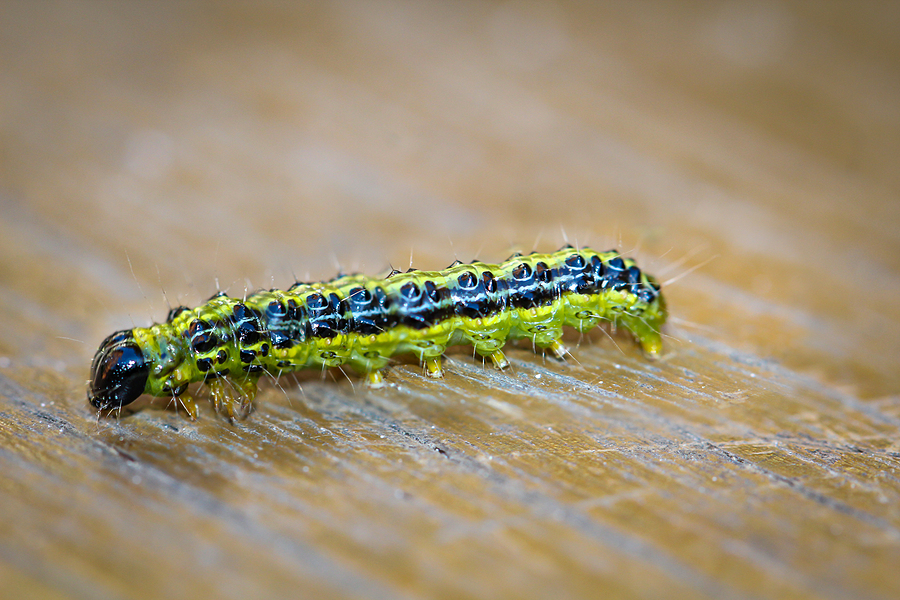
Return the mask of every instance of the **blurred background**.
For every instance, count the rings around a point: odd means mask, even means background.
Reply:
[[[900,5],[889,2],[215,2],[5,2],[0,3],[0,372],[5,499],[0,500],[0,574],[36,596],[278,595],[289,589],[311,596],[538,597],[552,589],[561,597],[676,595],[687,597],[897,597],[900,550],[900,301]],[[233,294],[331,277],[340,270],[375,274],[393,267],[441,268],[455,259],[499,262],[513,251],[552,250],[566,243],[625,252],[663,280],[672,316],[667,357],[651,366],[624,337],[592,336],[572,366],[549,364],[525,348],[512,354],[520,375],[497,375],[458,353],[446,385],[429,385],[411,363],[396,368],[398,386],[372,396],[337,375],[271,390],[250,423],[231,428],[207,411],[196,425],[156,406],[119,422],[98,421],[83,399],[88,367],[97,344],[112,330],[163,320],[170,305],[197,305],[219,288]],[[596,473],[600,449],[622,448],[621,466]],[[490,463],[527,445],[533,462]],[[524,377],[563,377],[552,393]],[[282,440],[257,459],[260,440]],[[205,557],[185,582],[194,551]],[[313,440],[326,429],[330,445]]]

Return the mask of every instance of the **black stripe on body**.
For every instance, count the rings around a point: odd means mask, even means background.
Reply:
[[[296,343],[301,343],[306,340],[309,329],[308,316],[305,308],[293,298],[289,297],[285,298],[281,292],[274,290],[276,297],[270,300],[266,306],[264,312],[265,323],[272,346],[277,349],[289,349]]]
[[[306,297],[305,302],[308,318],[308,337],[333,338],[340,334],[344,334],[350,331],[350,320],[347,315],[348,311],[346,302],[336,293],[332,291],[314,292]]]
[[[312,338],[334,338],[339,334],[354,333],[366,336],[379,334],[401,325],[422,331],[452,316],[475,318],[489,317],[509,308],[532,308],[547,305],[568,293],[597,294],[611,289],[634,294],[643,302],[650,303],[658,297],[658,285],[643,280],[642,273],[636,266],[628,266],[622,257],[614,255],[604,263],[598,255],[591,252],[590,259],[572,248],[568,253],[539,257],[514,255],[501,265],[469,264],[455,263],[446,271],[423,280],[423,272],[395,273],[387,280],[373,280],[360,276],[351,276],[342,287],[339,278],[328,284],[295,284],[288,293],[271,290],[280,297],[271,300],[257,312],[266,325],[258,327],[250,315],[234,315],[236,337],[254,339],[254,333],[267,333],[273,347],[283,349]]]

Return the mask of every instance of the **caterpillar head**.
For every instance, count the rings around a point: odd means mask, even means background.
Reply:
[[[131,403],[144,393],[151,367],[144,358],[142,350],[135,340],[132,330],[123,330],[112,334],[104,340],[92,362],[90,384],[88,399],[93,406],[102,410],[117,409]]]

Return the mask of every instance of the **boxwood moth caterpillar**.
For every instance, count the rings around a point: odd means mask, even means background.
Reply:
[[[568,352],[560,340],[565,325],[584,333],[604,321],[631,332],[649,357],[658,356],[662,345],[660,330],[668,315],[658,282],[616,251],[599,252],[567,246],[552,254],[515,254],[500,264],[455,262],[443,271],[393,271],[384,278],[345,274],[327,282],[296,283],[287,290],[261,290],[241,300],[219,292],[198,308],[178,307],[171,310],[165,323],[115,332],[103,341],[92,362],[88,396],[90,403],[102,411],[118,410],[144,394],[175,399],[191,418],[197,418],[197,405],[187,390],[191,383],[203,383],[208,387],[216,409],[231,419],[248,415],[261,377],[265,372],[274,377],[301,369],[347,365],[366,377],[370,386],[383,386],[383,370],[396,354],[415,354],[430,377],[443,377],[441,358],[447,346],[465,344],[503,370],[509,363],[501,349],[508,340],[525,339],[561,358]]]

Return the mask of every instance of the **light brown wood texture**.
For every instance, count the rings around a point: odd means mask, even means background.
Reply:
[[[0,598],[898,598],[900,591],[900,14],[897,3],[527,3],[8,2],[0,10]],[[169,306],[200,303],[219,288],[234,294],[352,271],[443,267],[456,258],[501,261],[513,250],[554,250],[566,241],[603,250],[616,246],[663,279],[672,315],[663,359],[648,362],[626,335],[569,335],[575,358],[561,364],[522,345],[510,350],[511,370],[495,372],[462,347],[451,352],[444,381],[429,381],[415,362],[399,359],[384,390],[368,390],[352,374],[308,372],[266,387],[251,418],[231,426],[204,403],[197,422],[149,401],[121,419],[99,419],[84,400],[89,364],[98,343],[111,331],[164,319]]]

